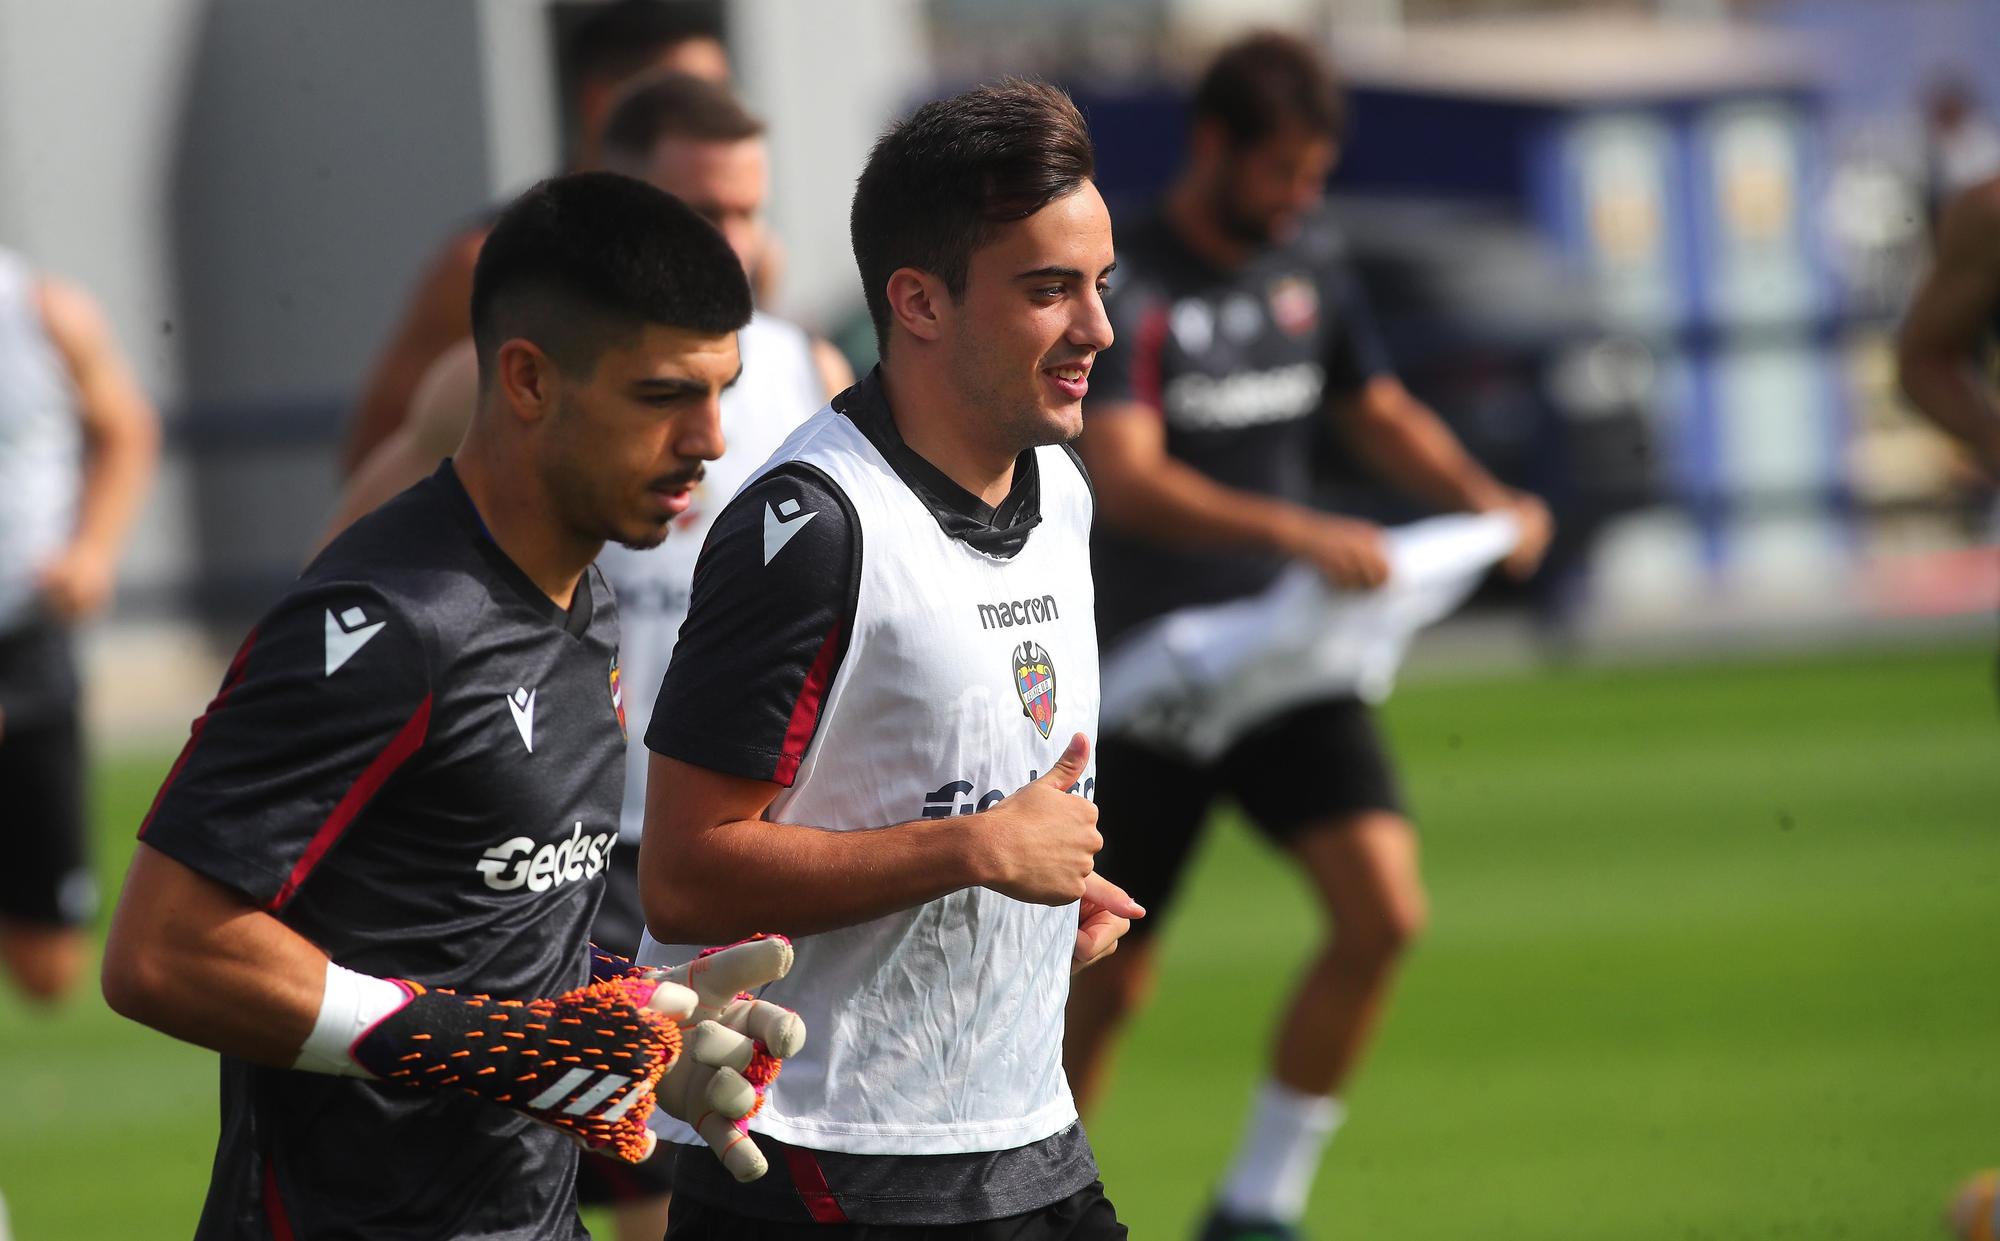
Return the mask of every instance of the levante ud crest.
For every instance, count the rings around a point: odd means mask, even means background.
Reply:
[[[609,672],[609,688],[611,701],[621,732],[621,737],[628,739],[626,718],[622,698],[622,679],[617,657],[614,652]]]
[[[1012,659],[1015,685],[1025,713],[1044,739],[1050,736],[1056,707],[1056,681],[1052,660],[1047,650],[1032,642],[1024,642],[1014,648]]]

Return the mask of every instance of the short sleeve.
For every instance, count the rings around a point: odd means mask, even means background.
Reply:
[[[695,567],[690,604],[646,732],[646,745],[655,752],[715,771],[790,786],[817,729],[826,693],[841,664],[852,628],[861,554],[861,533],[846,495],[823,473],[810,465],[788,463],[752,483],[717,517]]]
[[[1322,279],[1322,296],[1329,325],[1325,365],[1327,395],[1344,398],[1360,391],[1371,379],[1391,373],[1392,367],[1363,292],[1353,272],[1343,260],[1331,263]]]
[[[281,909],[385,785],[420,750],[428,730],[431,696],[424,636],[377,590],[362,584],[307,587],[284,600],[253,629],[240,648],[215,699],[199,719],[140,831],[142,841],[269,909]]]
[[[1113,346],[1097,355],[1090,374],[1085,412],[1113,404],[1139,403],[1157,411],[1163,408],[1161,395],[1163,351],[1167,340],[1168,306],[1152,287],[1136,280],[1120,285],[1115,283],[1106,297],[1106,311],[1113,330]]]

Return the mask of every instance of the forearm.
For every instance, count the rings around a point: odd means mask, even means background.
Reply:
[[[1292,553],[1311,511],[1289,501],[1227,486],[1164,454],[1141,470],[1106,470],[1095,474],[1101,519],[1113,528],[1150,539],[1204,549],[1245,549]]]
[[[1377,379],[1357,398],[1347,420],[1350,441],[1360,458],[1395,486],[1445,510],[1486,511],[1504,506],[1512,499],[1509,491],[1479,464],[1438,416],[1394,381]]]
[[[838,831],[757,820],[739,820],[692,832],[648,831],[640,851],[641,894],[648,927],[656,939],[670,943],[722,943],[763,931],[802,936],[854,925],[919,905],[981,882],[982,873],[976,851],[978,830],[966,817],[916,821],[878,829]]]
[[[107,940],[102,984],[108,1005],[126,1017],[182,1040],[246,1060],[275,1067],[291,1067],[318,1015],[328,959],[315,945],[240,898],[142,843],[135,857]]]
[[[114,560],[135,519],[156,465],[159,449],[159,430],[150,410],[142,407],[123,412],[115,421],[87,429],[87,446],[73,544]]]

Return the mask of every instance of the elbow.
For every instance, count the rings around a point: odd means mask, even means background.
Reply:
[[[140,1024],[155,1025],[163,1007],[169,973],[158,953],[114,926],[105,946],[100,975],[100,988],[106,1004],[118,1014]]]
[[[656,895],[649,892],[643,902],[647,930],[656,941],[665,944],[721,944],[747,937],[755,930],[739,930],[725,912],[702,901],[698,893],[678,889]]]
[[[705,943],[703,933],[712,923],[703,895],[703,884],[685,882],[686,868],[676,860],[662,865],[647,865],[647,855],[642,854],[640,885],[641,906],[647,930],[656,941],[665,944]]]

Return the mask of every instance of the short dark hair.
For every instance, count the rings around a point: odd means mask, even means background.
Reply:
[[[1080,188],[1094,174],[1094,151],[1085,121],[1064,91],[1040,81],[1011,78],[925,105],[878,139],[858,180],[849,222],[852,244],[879,346],[887,347],[890,319],[885,283],[896,269],[912,266],[937,276],[955,298],[964,292],[971,253],[987,242],[996,225],[1023,219]]]
[[[592,6],[588,14],[580,17],[564,41],[562,53],[562,79],[571,90],[585,81],[620,80],[653,64],[666,49],[698,38],[723,42],[722,26],[712,6],[687,0],[614,0]]]
[[[474,271],[471,316],[480,375],[486,381],[500,345],[512,337],[531,340],[566,371],[588,375],[604,349],[654,324],[705,334],[739,331],[752,315],[751,295],[740,261],[716,228],[678,199],[642,181],[606,171],[553,177],[532,187],[506,208],[483,243]]]
[[[1345,138],[1347,120],[1345,100],[1329,61],[1304,40],[1279,31],[1260,31],[1224,47],[1201,78],[1190,105],[1193,121],[1212,120],[1221,124],[1235,146],[1248,146],[1284,129],[1297,128],[1338,141]]]
[[[673,136],[709,142],[738,142],[763,135],[766,127],[726,87],[685,73],[668,72],[643,78],[622,95],[607,121],[602,141],[605,155],[629,165],[644,163],[660,140]]]

